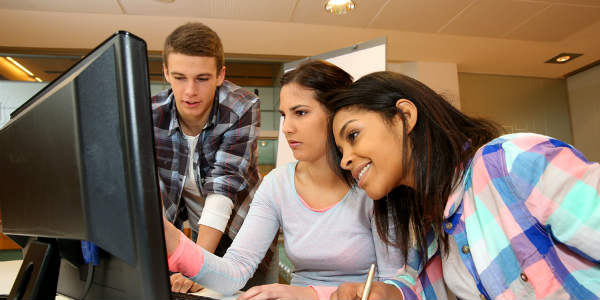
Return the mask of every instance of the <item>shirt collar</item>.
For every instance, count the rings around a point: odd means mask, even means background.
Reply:
[[[462,203],[466,190],[468,190],[471,185],[471,176],[472,168],[469,161],[469,166],[462,176],[461,180],[458,181],[452,191],[449,197],[444,210],[444,219],[451,218],[457,211],[457,210]],[[456,173],[455,177],[461,175],[460,173]]]
[[[170,121],[169,126],[168,135],[171,136],[175,133],[180,126],[178,120],[177,116],[177,112],[174,98],[174,94],[171,89],[168,98],[168,102],[169,100],[171,104],[170,115]]]
[[[213,101],[213,103],[209,117],[206,124],[205,123],[204,129],[209,128],[216,125],[217,123],[217,116],[219,111],[220,103],[219,101],[220,97],[219,98],[222,85],[217,87]]]
[[[460,176],[460,179],[453,188],[451,193],[446,204],[444,211],[444,219],[448,219],[454,215],[459,207],[462,203],[465,192],[467,190],[471,187],[472,183],[472,166],[473,158],[467,162],[467,168],[462,173],[460,168],[456,168],[454,176]],[[471,145],[470,140],[463,145],[463,149],[468,149]]]

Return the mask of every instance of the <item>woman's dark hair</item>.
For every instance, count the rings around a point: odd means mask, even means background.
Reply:
[[[342,69],[335,65],[326,61],[320,60],[310,60],[301,64],[293,70],[287,72],[282,76],[281,83],[282,87],[288,84],[294,83],[311,90],[315,93],[315,98],[327,108],[330,99],[342,90],[347,88],[351,85],[353,80],[352,76]],[[332,167],[337,175],[350,185],[350,177],[338,167]],[[337,159],[333,156],[334,150],[330,149],[331,145],[329,143],[327,152],[330,165]],[[329,140],[333,140],[332,131],[328,129]]]
[[[314,91],[317,100],[327,107],[328,102],[335,93],[342,89],[346,88],[351,85],[353,80],[352,76],[342,69],[335,65],[326,61],[320,60],[310,60],[301,64],[296,68],[287,72],[282,76],[281,85],[284,86],[291,83],[295,83],[299,85]]]
[[[397,187],[385,197],[375,202],[375,218],[379,235],[385,242],[401,249],[406,260],[409,247],[415,242],[423,261],[427,258],[427,250],[426,235],[433,230],[444,249],[448,248],[448,239],[443,230],[442,225],[445,206],[454,186],[462,179],[464,170],[478,149],[486,143],[499,135],[499,127],[491,121],[469,117],[457,110],[441,96],[425,85],[414,79],[394,72],[376,72],[363,77],[351,85],[348,90],[338,93],[327,105],[333,115],[341,109],[354,109],[378,112],[389,125],[395,116],[401,116],[404,128],[403,143],[412,147],[403,147],[402,160],[404,166],[412,165],[415,185],[414,189],[404,186]],[[411,132],[407,135],[406,121],[403,114],[399,114],[395,104],[400,99],[409,99],[417,108],[417,121]],[[341,153],[332,145],[336,142],[330,140],[330,151],[334,152],[336,166],[340,170]],[[406,177],[408,168],[404,167],[401,175]]]

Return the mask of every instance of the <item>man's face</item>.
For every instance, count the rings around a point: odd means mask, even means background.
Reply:
[[[163,65],[164,76],[171,86],[173,91],[179,116],[186,124],[194,126],[202,125],[207,119],[210,112],[217,87],[222,84],[225,76],[225,66],[217,73],[216,61],[216,57],[195,56],[191,56],[179,53],[170,53],[167,58],[167,66]]]

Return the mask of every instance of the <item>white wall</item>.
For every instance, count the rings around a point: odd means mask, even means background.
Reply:
[[[350,53],[329,58],[327,60],[343,69],[351,75],[355,81],[356,80],[363,76],[376,71],[384,71],[386,68],[386,44],[382,44],[377,46],[350,52]]]
[[[19,81],[10,81],[0,80],[0,128],[10,119],[10,113],[13,111],[43,88],[47,83]]]
[[[454,107],[461,109],[460,96],[458,78],[457,65],[453,63],[420,62],[392,63],[387,63],[387,70],[400,73],[418,80],[446,98]]]
[[[507,133],[516,132],[533,132],[550,136],[570,144],[572,140],[566,80],[562,79],[552,79],[529,77],[493,75],[466,73],[459,73],[462,112],[470,116],[490,119],[502,125]]]
[[[600,64],[598,66],[572,76],[567,79],[567,86],[573,138],[573,145],[585,154],[584,155],[591,161],[600,161]]]

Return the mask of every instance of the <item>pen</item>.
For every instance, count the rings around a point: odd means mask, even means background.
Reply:
[[[365,285],[361,299],[362,300],[368,300],[369,295],[373,279],[374,275],[375,267],[374,263],[373,265],[372,263],[366,280]]]

